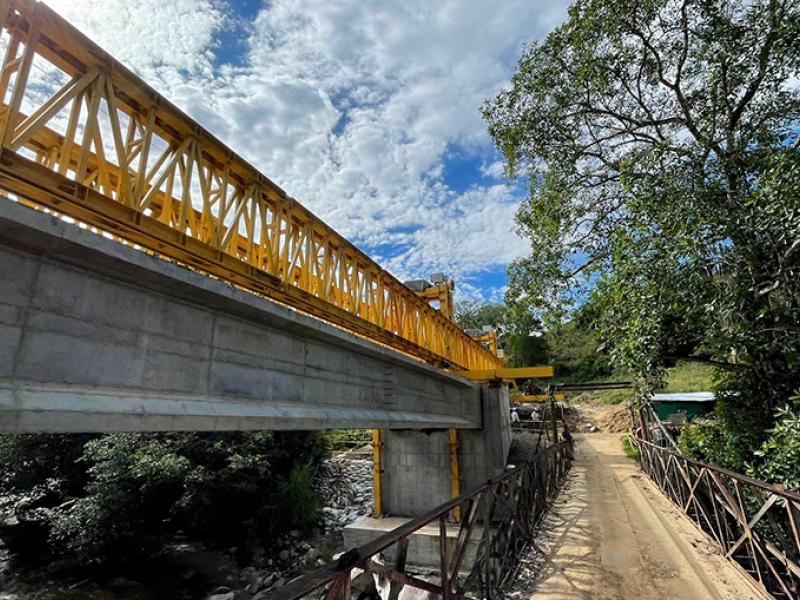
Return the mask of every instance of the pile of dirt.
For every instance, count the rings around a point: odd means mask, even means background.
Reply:
[[[584,433],[604,432],[609,433],[625,433],[631,429],[633,422],[627,403],[607,405],[589,395],[579,395],[574,398],[569,412],[565,412],[565,418],[571,430],[575,432]]]
[[[626,403],[621,405],[613,405],[608,407],[604,410],[599,410],[596,414],[596,425],[600,431],[611,433],[624,433],[630,431],[633,427],[633,422],[632,415]]]

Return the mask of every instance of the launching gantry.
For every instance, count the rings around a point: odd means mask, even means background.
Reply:
[[[448,278],[444,273],[439,272],[430,274],[430,281],[423,279],[410,280],[405,282],[405,285],[415,293],[420,298],[424,300],[438,310],[445,317],[452,320],[454,319],[454,312],[453,293],[455,286],[454,281]]]

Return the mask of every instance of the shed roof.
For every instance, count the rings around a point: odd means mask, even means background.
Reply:
[[[715,398],[714,393],[709,391],[701,391],[699,392],[688,392],[666,393],[657,393],[653,395],[653,402],[713,402]]]

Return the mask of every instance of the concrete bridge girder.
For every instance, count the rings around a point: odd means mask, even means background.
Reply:
[[[394,429],[443,428],[480,429],[484,423],[479,385],[416,361],[340,329],[204,275],[102,237],[54,217],[2,199],[0,209],[0,432],[35,432],[292,429],[371,428]]]

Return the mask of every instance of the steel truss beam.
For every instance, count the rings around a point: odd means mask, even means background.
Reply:
[[[95,230],[222,279],[439,366],[467,369],[487,369],[502,365],[498,359],[239,156],[42,3],[31,0],[0,0],[0,24],[6,49],[0,70],[0,184],[4,196],[74,219]],[[44,94],[39,70],[46,72],[48,81],[61,80],[63,85]]]

